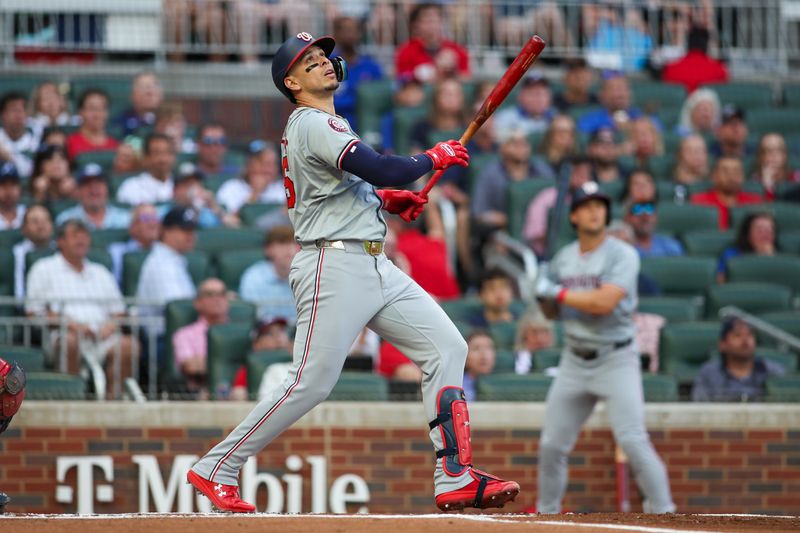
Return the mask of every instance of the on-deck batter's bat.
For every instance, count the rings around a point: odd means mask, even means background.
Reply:
[[[545,41],[537,35],[533,35],[528,41],[494,88],[487,97],[461,137],[459,142],[466,144],[494,111],[498,108],[531,65],[538,57],[545,46]],[[432,177],[419,194],[425,198],[444,171],[439,169]]]

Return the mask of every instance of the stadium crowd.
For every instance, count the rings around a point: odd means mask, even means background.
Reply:
[[[643,81],[619,71],[599,71],[583,58],[564,58],[555,77],[533,69],[468,145],[473,164],[446,172],[421,220],[411,224],[389,216],[385,253],[442,304],[469,341],[465,388],[469,400],[480,399],[480,380],[496,372],[553,374],[557,369],[560,327],[539,314],[536,304],[520,300],[520,279],[486,264],[486,253],[498,231],[520,240],[542,260],[574,236],[567,219],[556,214],[561,183],[566,195],[591,180],[614,198],[612,233],[635,247],[644,261],[638,288],[642,303],[636,317],[644,369],[673,377],[685,398],[732,401],[764,399],[766,377],[797,372],[799,355],[773,349],[742,320],[703,323],[707,335],[687,374],[675,362],[677,345],[662,329],[716,319],[723,301],[756,313],[773,312],[797,335],[797,314],[787,319],[800,292],[800,218],[795,214],[800,196],[799,139],[777,114],[799,116],[791,101],[781,110],[771,96],[760,106],[749,104],[745,85],[731,81],[725,65],[708,55],[709,31],[697,26],[688,31],[686,55],[663,69],[661,81]],[[285,363],[290,357],[295,313],[287,277],[297,246],[288,220],[277,139],[232,140],[224,123],[189,124],[178,101],[167,99],[157,75],[146,71],[133,78],[127,103],[121,107],[99,84],[72,95],[56,82],[40,83],[30,95],[12,91],[0,97],[0,234],[10,270],[3,273],[5,294],[22,302],[2,308],[5,314],[64,321],[67,329],[46,329],[32,341],[44,347],[44,369],[79,375],[87,354],[105,366],[110,394],[120,394],[120,382],[133,373],[145,384],[154,346],[162,390],[198,398],[243,399],[256,396],[272,367],[254,362]],[[370,144],[387,153],[414,153],[440,139],[457,138],[494,84],[470,70],[469,50],[445,37],[441,5],[419,4],[410,11],[411,38],[397,49],[395,65],[383,65],[360,52],[363,24],[355,18],[340,15],[333,24],[338,51],[349,63],[350,77],[336,93],[337,109]],[[397,391],[416,391],[422,373],[397,350],[366,329],[353,345],[345,370],[373,371],[396,384]],[[213,328],[233,322],[247,324],[247,336],[231,344],[210,341]],[[119,317],[161,317],[133,333]],[[210,357],[225,357],[231,345],[242,353],[213,371]],[[453,206],[456,227],[450,236],[441,205]],[[6,347],[23,342],[20,332],[8,329],[2,341]],[[774,258],[745,270],[742,258]],[[668,338],[672,352],[666,357],[660,345]]]

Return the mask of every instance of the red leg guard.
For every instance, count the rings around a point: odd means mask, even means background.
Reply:
[[[437,418],[429,423],[431,430],[439,426],[444,448],[437,451],[437,458],[442,458],[444,472],[452,476],[458,476],[471,466],[472,458],[470,421],[463,388],[449,386],[441,389],[437,398]]]

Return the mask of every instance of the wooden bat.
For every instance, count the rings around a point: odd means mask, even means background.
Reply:
[[[466,144],[483,124],[502,103],[531,65],[538,57],[545,47],[545,41],[537,35],[533,35],[528,41],[491,92],[486,98],[482,105],[460,138],[461,144]],[[444,170],[438,170],[420,192],[420,196],[425,197],[443,174]]]

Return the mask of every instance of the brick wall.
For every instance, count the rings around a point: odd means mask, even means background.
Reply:
[[[68,425],[63,427],[15,423],[10,430],[0,438],[0,489],[14,498],[14,512],[76,512],[76,504],[56,502],[56,457],[61,456],[110,456],[114,461],[113,502],[94,502],[95,513],[138,511],[138,465],[133,462],[134,455],[153,455],[157,460],[166,484],[175,455],[204,453],[231,429],[221,425],[130,427]],[[650,429],[653,442],[667,464],[676,503],[680,511],[800,514],[800,429],[687,429],[674,427]],[[370,491],[370,512],[413,513],[432,512],[432,453],[426,430],[419,428],[344,427],[335,425],[316,427],[313,421],[287,431],[257,457],[258,471],[280,476],[287,472],[286,459],[289,455],[326,457],[328,482],[343,474],[355,474],[367,480]],[[576,511],[614,511],[616,506],[614,444],[610,429],[589,426],[582,434],[570,461],[570,484],[564,508]],[[524,490],[517,502],[503,509],[518,513],[533,504],[536,492],[538,428],[492,428],[473,431],[475,464],[499,476],[518,480]],[[299,473],[303,475],[303,511],[310,511],[310,465],[306,462]],[[636,483],[631,482],[632,510],[641,509]],[[76,487],[76,469],[70,470],[61,485]],[[266,488],[260,487],[257,500],[260,509],[266,506]],[[97,467],[93,475],[98,485],[106,482]]]

